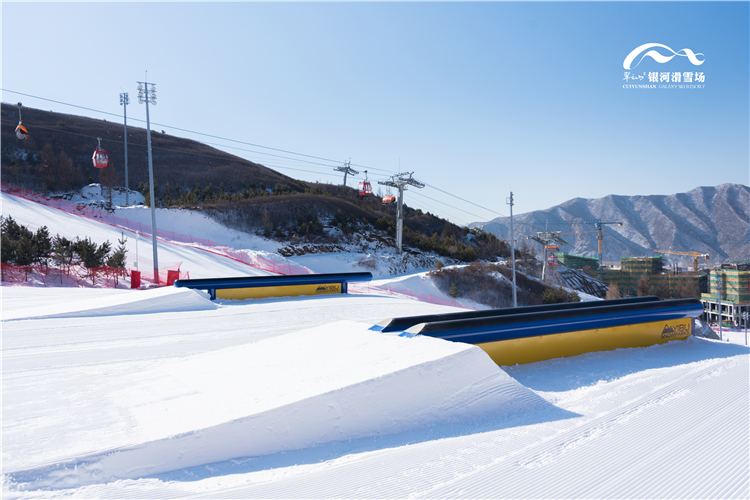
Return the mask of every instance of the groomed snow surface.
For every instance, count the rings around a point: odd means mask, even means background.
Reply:
[[[728,343],[693,337],[652,347],[602,352],[511,367],[498,367],[477,347],[423,337],[407,338],[370,331],[369,326],[388,317],[456,311],[452,308],[402,298],[362,295],[210,301],[204,292],[185,289],[122,290],[4,286],[2,290],[2,498],[749,498],[750,356],[743,334],[733,333]],[[44,224],[61,234],[113,241],[120,235],[116,229],[3,195],[3,213],[34,229]],[[239,263],[195,249],[178,247],[185,272],[201,266],[200,277],[232,272]],[[395,279],[411,289],[430,290],[428,280],[424,275]],[[257,273],[251,268],[241,267],[230,275]]]

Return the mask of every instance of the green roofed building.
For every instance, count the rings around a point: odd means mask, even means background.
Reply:
[[[594,258],[569,254],[560,252],[555,254],[558,260],[561,264],[574,269],[582,269],[588,265],[593,270],[597,270],[599,267],[599,262],[598,258]]]

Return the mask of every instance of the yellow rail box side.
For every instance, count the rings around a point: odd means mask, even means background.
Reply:
[[[692,318],[679,319],[629,325],[538,336],[476,344],[481,348],[499,365],[510,365],[528,363],[555,358],[575,356],[589,352],[612,350],[620,348],[642,347],[657,344],[665,343],[672,340],[683,340],[692,334]]]
[[[237,288],[221,289],[216,289],[216,297],[222,299],[232,299],[241,300],[251,298],[282,297],[310,295],[341,294],[342,290],[341,284],[338,283],[334,284],[322,284],[300,285]]]

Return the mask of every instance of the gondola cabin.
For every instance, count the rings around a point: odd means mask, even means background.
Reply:
[[[17,106],[19,111],[19,122],[15,130],[16,137],[20,140],[22,140],[28,137],[28,132],[26,128],[22,124],[22,112],[21,114],[22,103],[18,102]]]
[[[395,196],[388,194],[382,198],[382,203],[385,204],[389,204],[394,202],[395,200]]]
[[[553,267],[558,265],[558,260],[554,252],[559,252],[559,247],[555,245],[550,245],[545,247],[547,255],[547,265]]]
[[[19,123],[15,130],[15,133],[18,139],[22,140],[28,137],[28,133],[27,129],[23,125]]]
[[[364,181],[359,183],[359,195],[362,196],[367,196],[371,194],[372,194],[372,187],[367,177],[367,170],[364,171],[365,176],[365,180]]]
[[[94,167],[99,168],[103,168],[107,167],[108,163],[108,158],[107,151],[100,147],[100,140],[98,137],[99,144],[93,154],[92,159]]]
[[[359,195],[362,196],[367,196],[371,194],[372,194],[372,187],[370,182],[368,181],[364,181],[359,183]]]

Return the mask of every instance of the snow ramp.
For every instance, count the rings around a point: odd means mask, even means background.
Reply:
[[[137,290],[95,298],[73,304],[68,303],[52,304],[38,304],[30,307],[7,309],[3,311],[3,321],[38,319],[87,317],[174,312],[204,310],[212,310],[220,307],[211,302],[207,294],[196,290],[173,288],[172,286],[146,290]]]
[[[549,404],[502,371],[479,347],[424,337],[406,338],[369,331],[365,324],[343,321],[257,342],[183,358],[115,380],[98,380],[82,390],[90,391],[89,396],[102,398],[102,413],[116,418],[87,434],[83,448],[80,433],[60,428],[55,451],[42,457],[27,457],[26,466],[4,471],[16,481],[32,487],[78,486],[144,476],[234,459],[308,448],[326,443],[399,433],[444,423],[463,422],[511,414]],[[70,457],[71,447],[78,450]]]

